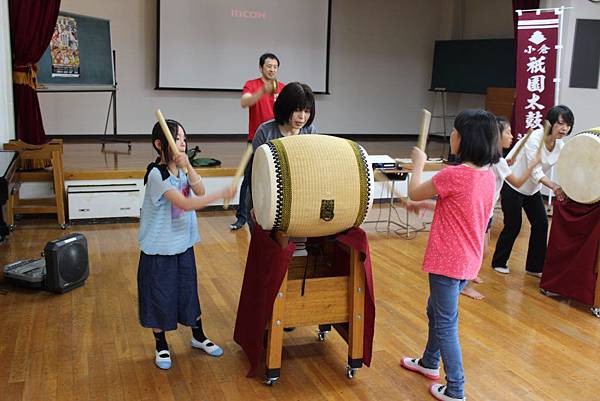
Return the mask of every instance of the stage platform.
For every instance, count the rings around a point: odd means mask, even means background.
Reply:
[[[77,139],[66,137],[62,137],[64,144],[63,162],[65,174],[65,181],[86,180],[133,179],[142,179],[148,164],[156,158],[156,153],[152,147],[149,138],[137,138],[132,140],[131,152],[125,143],[106,143],[102,152],[102,144],[99,139]],[[191,139],[188,146],[191,149],[198,145],[201,151],[201,157],[217,159],[221,161],[221,167],[200,168],[196,169],[203,177],[228,177],[233,176],[247,144],[242,140],[212,140],[206,141]],[[368,154],[385,154],[395,158],[410,158],[410,150],[416,143],[416,137],[396,138],[395,136],[393,140],[374,139],[370,140],[357,140],[366,150]],[[441,142],[433,141],[428,144],[428,150],[430,157],[438,157],[449,148]],[[39,176],[30,176],[27,181],[46,181],[48,174],[40,171]]]
[[[145,191],[143,180],[147,165],[156,159],[156,153],[150,142],[150,137],[133,138],[130,149],[127,143],[101,143],[100,139],[63,137],[63,165],[67,212],[69,221],[84,219],[117,218],[130,217],[138,218]],[[211,193],[231,184],[241,158],[247,145],[245,140],[232,138],[200,140],[191,137],[187,148],[199,147],[201,157],[218,159],[222,166],[198,168],[195,170],[202,176],[207,193]],[[16,181],[23,183],[20,193],[21,198],[33,202],[54,197],[51,172],[46,169],[38,172],[29,172],[25,175],[16,174]],[[416,142],[416,137],[375,138],[369,141],[357,140],[371,155],[384,154],[396,158],[407,158]],[[387,200],[403,196],[407,193],[406,180],[390,186],[388,181],[375,183],[374,196],[375,200]],[[447,147],[441,142],[434,141],[429,144],[431,157],[438,157]],[[223,200],[219,199],[209,203],[209,207],[223,206]],[[231,206],[239,205],[239,193],[230,202]]]
[[[155,159],[156,153],[152,147],[148,138],[133,139],[130,152],[126,143],[107,143],[102,151],[102,143],[97,139],[80,140],[63,137],[64,145],[63,163],[65,174],[65,181],[127,179],[143,179],[148,164]],[[195,169],[202,177],[229,177],[233,176],[246,146],[246,142],[238,140],[221,140],[200,141],[191,139],[189,143],[189,148],[199,147],[201,151],[201,157],[213,158],[221,161],[221,167],[209,167]],[[381,140],[381,139],[357,141],[370,154],[385,154],[395,158],[410,158],[410,151],[416,142],[416,137],[408,137],[391,140]],[[438,157],[449,148],[440,142],[432,142],[428,144],[429,157]],[[37,175],[31,175],[24,181],[37,182],[49,180],[49,174],[42,171]]]

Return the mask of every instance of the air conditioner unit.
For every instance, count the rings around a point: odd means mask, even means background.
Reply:
[[[67,183],[67,190],[69,217],[70,220],[87,219],[129,217],[140,217],[140,210],[143,197],[143,187],[141,182],[111,183],[104,182],[100,183]]]

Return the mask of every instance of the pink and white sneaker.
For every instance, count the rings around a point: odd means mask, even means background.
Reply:
[[[435,383],[430,386],[430,392],[432,396],[438,400],[445,401],[466,401],[466,397],[458,398],[451,397],[446,395],[445,392],[447,386],[437,383]]]
[[[419,364],[420,358],[415,358],[403,357],[400,362],[400,365],[404,368],[411,371],[419,373],[431,380],[438,380],[440,377],[440,372],[439,368],[433,369],[428,368],[424,367]]]

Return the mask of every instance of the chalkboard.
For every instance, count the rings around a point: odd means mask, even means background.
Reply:
[[[515,43],[513,39],[486,39],[482,40],[459,40],[435,41],[434,57],[430,90],[444,90],[448,92],[471,93],[484,94],[488,87],[496,87],[515,88]]]
[[[72,71],[65,71],[58,68],[53,69],[51,57],[51,43],[38,63],[38,82],[42,85],[75,86],[80,87],[93,86],[111,86],[115,85],[109,20],[63,12],[59,12],[59,22],[61,17],[74,19],[75,33],[76,40],[69,43],[74,43],[79,53],[79,63],[78,68],[73,66]],[[68,76],[56,76],[61,73]]]

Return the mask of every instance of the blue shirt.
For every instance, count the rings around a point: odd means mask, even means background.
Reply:
[[[188,181],[187,176],[180,168],[178,177],[171,175],[163,181],[160,171],[154,167],[149,173],[141,211],[139,241],[141,251],[149,255],[176,255],[184,252],[200,240],[195,210],[185,211],[176,207],[164,197],[165,192],[173,189],[179,191],[186,197],[193,196]]]

